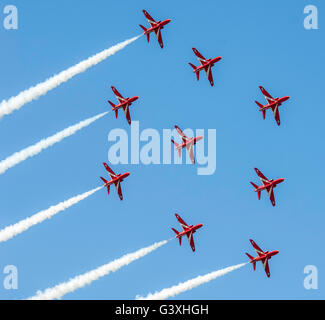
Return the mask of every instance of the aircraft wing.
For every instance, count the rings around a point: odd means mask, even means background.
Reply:
[[[264,89],[265,88],[261,86],[259,87],[267,102],[269,103],[274,102],[274,98]]]
[[[268,259],[263,259],[262,261],[264,269],[266,273],[267,277],[270,277],[270,271],[268,261]]]
[[[272,186],[268,188],[267,187],[267,191],[269,195],[270,199],[271,202],[274,207],[275,205],[275,198],[273,188],[273,186]]]
[[[195,252],[195,246],[194,241],[193,234],[192,232],[188,235],[188,239],[193,252]]]
[[[131,125],[131,119],[129,110],[129,106],[127,106],[123,108],[124,112],[126,116],[127,122],[128,120],[129,125]]]
[[[121,103],[125,101],[125,98],[120,94],[116,88],[112,86],[112,88],[111,86],[112,90],[116,97],[119,101]]]
[[[255,170],[261,181],[264,185],[270,182],[269,181],[264,175],[263,175],[259,169],[255,168]]]
[[[121,188],[120,181],[119,181],[115,183],[115,186],[117,190],[120,200],[123,200],[123,197]]]
[[[178,221],[183,229],[184,230],[186,230],[188,228],[188,224],[177,214],[175,214],[176,217]]]
[[[156,36],[160,46],[162,48],[164,47],[161,33],[161,29],[160,28],[156,30],[155,33]]]
[[[213,76],[212,74],[211,65],[210,65],[206,68],[205,69],[206,73],[209,81],[212,87],[214,84]]]
[[[143,12],[148,21],[152,28],[156,23],[156,22],[150,15],[146,10],[143,10]]]
[[[273,109],[273,113],[275,117],[276,123],[277,121],[277,123],[279,127],[281,123],[280,121],[280,117],[278,107],[278,105],[276,105]]]
[[[112,169],[105,163],[103,163],[103,164],[105,168],[109,174],[111,178],[115,178],[116,176],[116,175]]]
[[[176,124],[175,127],[175,128],[178,134],[182,137],[184,142],[187,140],[188,140],[188,138]]]
[[[250,241],[253,247],[258,255],[259,256],[263,255],[264,253],[262,249],[251,239],[250,240]]]
[[[199,61],[201,64],[201,65],[205,63],[206,61],[206,60],[200,53],[196,48],[192,48],[192,49],[194,53],[197,57]]]

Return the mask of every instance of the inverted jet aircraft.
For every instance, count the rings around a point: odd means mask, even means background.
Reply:
[[[194,225],[196,226],[186,224],[182,218],[177,214],[175,214],[175,215],[183,230],[182,232],[178,232],[176,229],[172,228],[172,229],[176,234],[176,238],[180,239],[179,240],[179,244],[181,245],[182,239],[183,236],[187,236],[188,239],[193,252],[195,252],[195,246],[193,236],[194,233],[204,225],[202,224]]]
[[[275,199],[273,189],[279,184],[283,182],[286,179],[282,178],[274,180],[273,179],[269,180],[258,170],[260,169],[255,168],[255,170],[260,179],[262,183],[262,186],[258,186],[252,182],[251,183],[255,189],[255,193],[256,191],[258,194],[258,198],[260,201],[261,195],[261,191],[266,190],[270,198],[270,200],[273,206],[275,206]]]
[[[172,21],[169,19],[162,21],[155,21],[149,14],[146,10],[143,10],[143,12],[148,21],[150,25],[150,28],[145,28],[144,26],[140,25],[139,26],[144,30],[144,34],[147,36],[147,40],[149,44],[150,38],[150,33],[154,32],[154,33],[156,36],[160,46],[162,48],[164,47],[162,38],[161,31],[164,27],[166,25]]]
[[[112,180],[108,181],[102,177],[101,178],[107,188],[108,194],[110,193],[110,186],[114,184],[115,188],[116,187],[120,200],[123,200],[123,197],[120,183],[131,174],[129,172],[122,174],[115,174],[111,168],[105,163],[103,163],[104,166]]]
[[[124,112],[129,125],[131,125],[131,119],[130,115],[129,108],[132,104],[134,102],[140,97],[136,96],[135,96],[131,98],[125,98],[118,92],[116,88],[112,86],[112,90],[116,97],[119,102],[119,104],[117,105],[108,100],[108,101],[112,107],[112,109],[115,113],[117,119],[118,117],[118,111],[119,109],[123,109]]]
[[[195,159],[194,155],[193,146],[196,145],[197,142],[203,139],[203,136],[200,136],[192,138],[188,138],[182,131],[179,127],[175,125],[175,128],[180,136],[182,137],[182,143],[180,144],[176,143],[173,139],[171,140],[173,144],[174,144],[177,151],[178,151],[179,157],[181,157],[181,154],[183,147],[184,149],[185,147],[189,154],[189,156],[193,164],[195,164]]]
[[[271,257],[279,253],[279,251],[278,250],[270,251],[271,252],[267,251],[264,252],[254,241],[250,239],[250,241],[256,252],[258,256],[254,258],[255,257],[253,257],[247,253],[246,254],[250,259],[251,260],[250,262],[251,264],[252,262],[254,271],[256,270],[256,262],[261,261],[263,265],[264,269],[266,273],[267,277],[270,277],[270,273],[268,261],[272,258]]]
[[[221,56],[211,59],[205,59],[196,48],[192,48],[192,49],[194,53],[197,57],[201,65],[197,67],[194,65],[190,63],[189,64],[193,69],[193,73],[196,73],[197,79],[198,81],[199,79],[200,71],[204,70],[206,73],[209,81],[212,87],[214,84],[213,77],[211,68],[215,65],[214,64],[221,60],[222,58]]]
[[[263,119],[265,119],[266,115],[266,110],[271,109],[273,113],[278,126],[280,126],[281,122],[280,121],[280,117],[278,107],[282,105],[283,101],[284,102],[291,98],[289,96],[285,96],[281,98],[274,98],[261,86],[259,87],[267,102],[267,104],[263,105],[257,101],[255,101],[256,103],[259,107],[259,111],[261,111],[263,115]]]

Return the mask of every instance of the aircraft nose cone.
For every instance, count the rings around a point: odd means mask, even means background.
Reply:
[[[281,104],[282,103],[290,99],[290,96],[286,96],[278,100],[281,100]]]

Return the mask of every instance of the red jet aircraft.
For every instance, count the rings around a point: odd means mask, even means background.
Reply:
[[[112,86],[112,90],[116,97],[119,102],[119,104],[117,105],[113,104],[112,102],[108,100],[108,101],[112,107],[112,110],[115,111],[116,118],[118,118],[118,110],[122,108],[126,116],[127,122],[128,120],[129,125],[131,125],[131,119],[130,115],[129,108],[132,104],[134,102],[140,97],[136,96],[135,96],[131,98],[125,98],[118,92],[116,88]]]
[[[203,136],[200,136],[192,138],[188,138],[182,131],[179,127],[175,125],[175,128],[180,136],[182,137],[183,143],[181,144],[176,143],[173,139],[171,140],[178,152],[180,158],[181,156],[182,149],[186,147],[187,150],[189,154],[191,160],[194,165],[195,163],[195,161],[193,147],[196,143],[202,139],[203,139]]]
[[[271,109],[272,109],[275,119],[278,125],[280,126],[280,117],[278,107],[282,105],[283,101],[284,102],[291,98],[289,96],[285,96],[281,98],[274,98],[261,86],[259,87],[267,102],[267,103],[264,107],[262,104],[257,101],[255,101],[258,106],[260,107],[259,111],[262,111],[263,115],[263,119],[265,119],[266,114],[266,110]]]
[[[267,277],[270,277],[270,273],[268,261],[269,259],[270,261],[271,257],[279,253],[278,249],[270,252],[268,251],[264,251],[260,249],[260,248],[254,241],[250,239],[250,241],[255,250],[258,255],[258,257],[253,257],[247,253],[246,254],[251,260],[250,262],[251,264],[252,262],[254,271],[256,270],[256,262],[261,261],[265,270]]]
[[[220,56],[212,59],[206,59],[199,53],[197,49],[193,48],[192,49],[197,57],[201,65],[198,67],[190,63],[189,64],[194,70],[193,69],[193,73],[196,73],[197,77],[197,80],[199,80],[200,71],[205,70],[206,73],[212,87],[214,84],[213,77],[211,69],[214,65],[216,63],[222,59]]]
[[[156,36],[161,48],[163,48],[163,42],[161,34],[161,31],[164,27],[166,25],[172,21],[169,19],[162,21],[156,21],[150,16],[146,10],[143,10],[143,12],[148,21],[150,25],[150,29],[149,27],[148,29],[141,25],[138,25],[144,30],[144,34],[147,36],[148,44],[150,40],[150,33],[154,32]]]
[[[115,174],[111,168],[105,163],[103,163],[104,166],[111,178],[110,182],[101,177],[102,180],[107,188],[108,194],[110,193],[110,185],[114,184],[117,190],[120,200],[123,200],[123,197],[120,183],[131,174],[129,172],[122,174]]]
[[[282,178],[274,180],[273,179],[269,180],[256,168],[255,169],[255,170],[260,179],[263,184],[262,186],[258,186],[252,182],[250,183],[254,186],[255,190],[258,194],[258,198],[260,201],[261,195],[261,191],[263,190],[267,190],[268,194],[269,194],[270,200],[273,206],[275,206],[275,199],[273,190],[277,185],[281,183],[286,179]]]
[[[193,252],[195,252],[195,246],[193,236],[194,233],[203,226],[203,224],[199,224],[194,226],[192,225],[190,226],[186,224],[178,214],[175,214],[175,215],[183,230],[182,232],[179,232],[173,228],[172,229],[176,234],[176,238],[180,239],[179,240],[179,244],[181,245],[182,237],[186,235],[188,239]]]

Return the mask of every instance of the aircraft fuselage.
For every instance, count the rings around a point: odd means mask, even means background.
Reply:
[[[223,58],[221,57],[215,57],[217,58],[209,59],[208,58],[207,62],[199,66],[194,70],[193,71],[194,73],[197,72],[204,70],[209,67],[213,67],[215,63],[221,60]]]
[[[284,178],[280,178],[275,180],[269,180],[271,181],[267,184],[260,186],[255,190],[256,192],[264,190],[273,186],[274,189],[278,184],[279,184],[285,181],[285,179]]]
[[[272,109],[277,106],[281,106],[283,102],[287,101],[290,97],[288,96],[284,96],[286,97],[279,98],[275,98],[274,101],[268,104],[267,104],[260,109],[260,111],[271,109]]]
[[[118,174],[117,176],[106,183],[105,186],[108,186],[114,184],[118,182],[121,182],[131,174],[128,172],[123,174]]]
[[[191,233],[193,234],[199,229],[204,226],[202,225],[204,224],[197,224],[199,225],[191,226],[190,226],[185,230],[179,233],[177,237],[178,237],[178,238],[183,236],[188,235]]]
[[[269,259],[267,260],[271,259],[271,257],[279,253],[278,249],[270,252],[264,252],[264,254],[260,256],[254,258],[251,262],[263,261],[265,259]]]
[[[197,136],[199,137],[195,137],[190,139],[183,143],[179,145],[179,148],[182,149],[186,147],[186,146],[191,144],[194,145],[205,137],[201,136]]]
[[[159,29],[163,29],[165,25],[166,25],[172,21],[169,19],[166,20],[162,21],[158,21],[155,25],[150,28],[147,29],[144,33],[144,34],[148,34],[155,31]]]
[[[137,100],[138,100],[139,97],[137,96],[135,96],[131,98],[126,98],[125,101],[119,104],[114,107],[113,106],[113,110],[118,110],[122,108],[130,106],[131,104]]]

